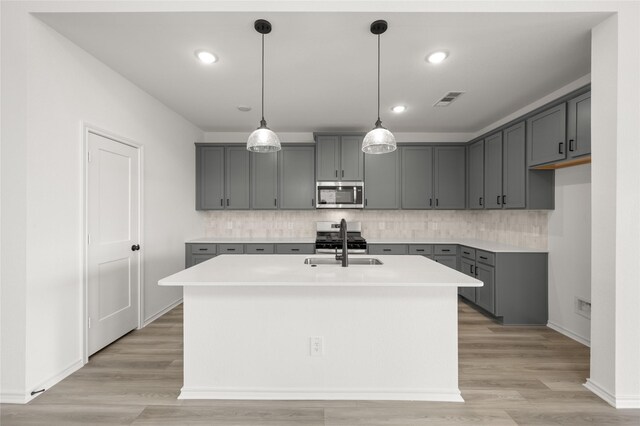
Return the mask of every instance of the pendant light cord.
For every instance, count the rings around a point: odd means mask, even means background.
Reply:
[[[378,34],[378,112],[378,122],[380,122],[380,34]]]
[[[262,111],[261,125],[265,125],[266,124],[264,118],[264,34],[262,34],[262,90],[261,94],[262,98],[261,101],[261,113]]]

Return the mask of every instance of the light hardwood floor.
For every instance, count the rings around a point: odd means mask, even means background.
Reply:
[[[131,333],[92,357],[87,365],[27,405],[1,405],[1,426],[20,425],[350,425],[454,425],[467,424],[482,425],[640,425],[640,410],[615,410],[582,386],[589,372],[589,349],[545,327],[502,327],[460,301],[459,310],[460,387],[466,403],[391,402],[379,401],[185,401],[176,399],[182,383],[182,306],[178,307],[145,328]]]

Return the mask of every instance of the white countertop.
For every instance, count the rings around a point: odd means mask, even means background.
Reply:
[[[314,267],[303,263],[306,257],[321,258],[334,258],[330,255],[264,255],[221,255],[160,280],[158,284],[164,286],[318,286],[326,287],[330,286],[413,287],[418,286],[441,287],[481,287],[483,282],[419,255],[388,256],[350,255],[350,258],[363,257],[374,257],[382,261],[383,265],[350,265],[346,268],[336,265],[321,265]]]
[[[526,248],[507,244],[475,239],[453,238],[448,239],[440,238],[400,238],[394,239],[390,238],[378,239],[371,239],[367,238],[367,244],[457,244],[491,252],[510,252],[533,253],[548,253],[547,249]]]
[[[220,238],[216,237],[203,237],[186,241],[186,243],[218,243],[223,244],[227,243],[246,244],[271,244],[284,243],[307,244],[315,244],[315,236],[313,237],[224,237]]]

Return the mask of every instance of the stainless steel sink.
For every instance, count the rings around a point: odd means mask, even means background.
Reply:
[[[334,258],[305,258],[304,263],[312,266],[325,265],[334,265],[339,266],[341,265],[341,261]],[[381,265],[384,263],[379,260],[380,259],[374,258],[350,257],[348,261],[349,265]]]

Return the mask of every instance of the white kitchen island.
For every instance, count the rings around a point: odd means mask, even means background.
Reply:
[[[324,255],[222,255],[160,280],[159,286],[184,286],[184,384],[179,399],[308,399],[462,401],[458,385],[457,295],[459,286],[480,287],[482,282],[421,256],[372,256],[382,261],[382,265],[351,265],[346,268],[333,265],[311,266],[303,263],[305,258],[332,258]],[[370,256],[350,255],[351,259]]]

